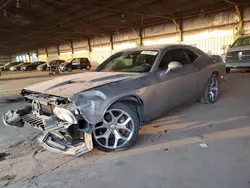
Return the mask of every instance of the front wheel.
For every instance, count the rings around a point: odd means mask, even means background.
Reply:
[[[201,103],[210,104],[212,104],[216,102],[218,98],[219,94],[219,79],[217,75],[213,74],[212,74],[209,79],[207,83],[205,91],[203,96],[200,100]]]
[[[67,67],[67,71],[70,72],[72,71],[72,68],[71,67]]]
[[[131,107],[123,103],[116,103],[110,107],[105,113],[102,122],[96,124],[93,130],[93,139],[97,149],[108,152],[112,151],[123,150],[127,149],[135,143],[138,136],[139,129],[140,123],[136,111]]]

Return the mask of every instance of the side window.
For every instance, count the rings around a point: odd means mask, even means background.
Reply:
[[[78,58],[72,60],[72,65],[79,65],[80,63],[80,59]]]
[[[187,49],[183,50],[185,51],[187,55],[191,62],[191,63],[195,61],[198,57],[198,55],[191,50]]]
[[[168,64],[173,61],[175,61],[179,62],[183,65],[185,65],[191,63],[189,58],[188,57],[187,53],[182,49],[172,49],[174,50],[170,50],[166,52],[161,61],[159,67],[159,69],[164,70],[168,69]]]

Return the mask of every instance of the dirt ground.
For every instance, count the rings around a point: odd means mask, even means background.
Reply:
[[[104,188],[117,187],[135,187],[139,188],[146,187],[188,187],[192,188],[199,187],[250,187],[250,89],[249,85],[250,73],[232,73],[227,75],[226,80],[222,83],[220,100],[212,105],[206,105],[195,103],[181,107],[171,112],[164,117],[150,124],[143,126],[140,131],[140,135],[137,144],[128,151],[109,153],[101,152],[95,149],[91,152],[79,157],[68,156],[52,153],[43,149],[36,140],[40,132],[30,127],[18,128],[10,128],[3,125],[1,120],[0,125],[0,187],[11,187],[15,188],[28,187],[50,188],[55,187],[85,187],[92,188],[100,187]],[[47,79],[52,79],[47,77],[40,78],[0,81],[0,113],[26,105],[17,94],[19,89],[27,85]]]

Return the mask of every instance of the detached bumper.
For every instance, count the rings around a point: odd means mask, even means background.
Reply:
[[[73,144],[74,143],[66,141],[55,134],[49,132],[45,132],[42,136],[38,138],[38,140],[44,148],[52,152],[60,153],[68,155],[72,155],[79,156],[92,150],[93,149],[92,136],[91,134],[85,133],[84,136],[84,142],[81,142]]]
[[[79,156],[92,150],[93,149],[92,134],[90,133],[84,132],[84,138],[78,139],[66,139],[61,133],[60,135],[60,130],[64,130],[68,128],[66,128],[52,118],[47,117],[39,117],[35,116],[30,113],[30,109],[26,109],[11,111],[9,111],[1,116],[5,125],[11,127],[17,127],[22,128],[25,124],[43,131],[43,135],[38,138],[38,140],[43,147],[48,150],[53,152],[60,153],[68,155],[72,155]]]

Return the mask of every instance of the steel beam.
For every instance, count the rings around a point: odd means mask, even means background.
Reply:
[[[234,6],[237,16],[239,20],[238,24],[239,26],[238,35],[241,36],[243,35],[243,23],[244,25],[243,15],[238,5],[237,3],[236,5],[236,3],[229,0],[224,0],[225,2]]]

